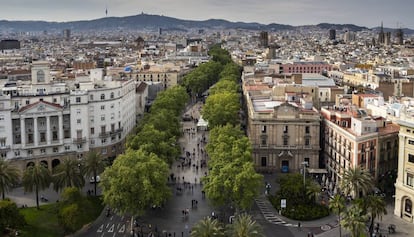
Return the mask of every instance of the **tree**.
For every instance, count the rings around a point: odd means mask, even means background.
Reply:
[[[237,93],[239,89],[239,85],[235,82],[230,80],[220,80],[220,81],[210,88],[210,95],[217,94],[225,92]]]
[[[343,227],[351,232],[351,236],[354,237],[360,237],[360,235],[363,231],[365,227],[365,224],[368,219],[368,216],[364,214],[362,209],[357,205],[351,205],[343,215],[341,222]]]
[[[369,227],[370,235],[371,237],[374,231],[374,223],[376,218],[382,218],[382,215],[387,214],[386,205],[385,201],[382,197],[373,195],[370,195],[363,199],[364,201],[367,214],[370,215],[370,225]]]
[[[334,213],[338,215],[339,233],[339,237],[343,236],[342,235],[341,230],[341,216],[342,212],[345,208],[345,200],[343,196],[338,194],[337,194],[330,200],[329,205],[329,207]]]
[[[67,187],[71,187],[82,188],[85,184],[85,179],[82,172],[81,168],[81,164],[76,160],[71,158],[65,158],[55,169],[55,171],[52,177],[52,178],[54,185],[54,189],[57,191],[61,190]]]
[[[2,195],[2,198],[4,201],[5,197],[5,193],[12,190],[13,186],[17,184],[19,181],[20,176],[18,168],[2,158],[0,158],[0,191]]]
[[[7,199],[0,201],[0,233],[3,234],[7,228],[11,228],[12,229],[17,228],[24,225],[25,223],[24,217],[21,215],[17,207],[16,203],[13,202]]]
[[[204,118],[209,122],[209,126],[212,127],[220,125],[225,125],[228,123],[234,125],[239,124],[239,116],[238,114],[240,110],[240,106],[239,95],[235,93],[228,92],[224,92],[218,94],[210,95],[207,99],[202,111],[203,118]]]
[[[234,223],[229,225],[228,236],[231,237],[263,237],[264,235],[261,226],[255,221],[254,221],[250,215],[244,213],[238,216],[237,216],[234,222]]]
[[[137,150],[128,149],[125,154],[119,155],[112,166],[105,169],[102,175],[102,180],[100,184],[103,194],[104,203],[117,210],[121,215],[126,213],[137,216],[143,215],[146,209],[152,206],[162,206],[171,195],[171,191],[166,182],[169,175],[169,169],[167,163],[158,157],[153,153],[148,153],[141,149]]]
[[[97,194],[97,175],[101,173],[104,169],[106,165],[106,161],[101,158],[100,154],[95,151],[90,151],[92,152],[89,152],[83,164],[82,163],[84,171],[84,172],[87,177],[94,177],[94,191],[95,197]]]
[[[351,195],[354,197],[360,197],[360,193],[365,194],[371,191],[373,187],[374,186],[372,177],[370,173],[358,167],[355,168],[346,170],[342,177],[341,186],[342,191],[347,195]]]
[[[25,171],[23,175],[23,182],[24,190],[27,192],[33,192],[34,190],[36,197],[36,206],[38,210],[39,208],[39,191],[43,190],[49,187],[51,182],[51,174],[49,170],[45,165],[41,163],[37,163],[37,164],[28,167]]]
[[[316,182],[312,180],[310,181],[308,181],[306,185],[306,193],[308,197],[309,199],[310,197],[311,202],[316,202],[321,190],[321,186]]]
[[[220,224],[217,220],[218,219],[213,219],[209,217],[205,218],[206,219],[201,220],[194,225],[191,230],[191,237],[224,237],[224,230]]]

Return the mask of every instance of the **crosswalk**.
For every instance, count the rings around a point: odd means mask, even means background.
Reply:
[[[277,212],[276,211],[270,202],[265,196],[262,196],[254,200],[256,203],[264,217],[267,221],[273,224],[280,225],[288,226],[292,227],[293,226],[298,226],[284,221],[275,214]]]

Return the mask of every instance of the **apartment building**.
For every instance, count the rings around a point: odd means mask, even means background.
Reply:
[[[413,217],[414,187],[414,121],[412,113],[402,113],[398,122],[400,126],[399,135],[399,149],[398,172],[397,179],[395,185],[396,190],[395,197],[395,201],[394,214],[407,221],[408,222],[413,223]]]
[[[135,80],[103,80],[101,68],[92,70],[89,77],[65,83],[55,83],[50,76],[50,70],[48,62],[34,62],[31,67],[31,81],[25,84],[15,83],[3,88],[0,98],[0,156],[13,162],[22,170],[34,162],[41,162],[51,168],[57,166],[65,156],[79,160],[90,151],[94,150],[100,153],[104,157],[114,157],[123,151],[123,145],[126,137],[136,125],[136,113],[138,98],[137,93],[145,93],[145,87],[138,91]]]
[[[399,125],[387,122],[385,118],[372,116],[369,116],[366,110],[350,105],[346,106],[340,106],[324,107],[320,110],[323,117],[323,133],[322,140],[325,164],[328,171],[328,176],[333,183],[337,185],[340,183],[342,176],[346,170],[359,167],[370,172],[375,180],[388,172],[397,169],[398,152],[398,137]]]

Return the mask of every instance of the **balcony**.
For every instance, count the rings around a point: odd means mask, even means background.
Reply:
[[[105,138],[109,136],[110,136],[110,132],[103,132],[99,133],[99,135],[100,138]]]
[[[86,142],[86,137],[82,137],[80,138],[73,138],[73,143],[76,144],[81,144]]]
[[[6,150],[10,150],[10,145],[0,145],[0,150],[5,151]]]
[[[110,131],[110,135],[116,135],[122,133],[123,129],[124,128],[120,128],[112,131]]]

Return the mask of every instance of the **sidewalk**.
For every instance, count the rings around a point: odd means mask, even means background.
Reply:
[[[308,233],[312,233],[316,236],[321,237],[339,237],[339,228],[337,215],[332,214],[327,217],[312,221],[301,221],[301,228],[298,228],[299,221],[289,219],[279,214],[276,209],[272,207],[266,207],[275,217],[281,221],[272,221],[273,219],[269,218],[271,223],[283,225],[290,227],[292,233],[296,236],[307,236]],[[377,218],[375,223],[380,223],[380,229],[379,233],[384,236],[414,236],[414,224],[406,222],[393,214],[394,210],[394,203],[387,203],[387,214],[382,217],[382,219]],[[277,176],[282,174],[265,174],[264,177],[265,182],[270,183],[272,187],[270,194],[274,194],[278,189],[278,185],[276,181]],[[396,233],[388,234],[388,226],[393,223],[396,227]],[[348,232],[342,227],[342,235],[345,236]],[[262,213],[265,217],[270,213]]]

